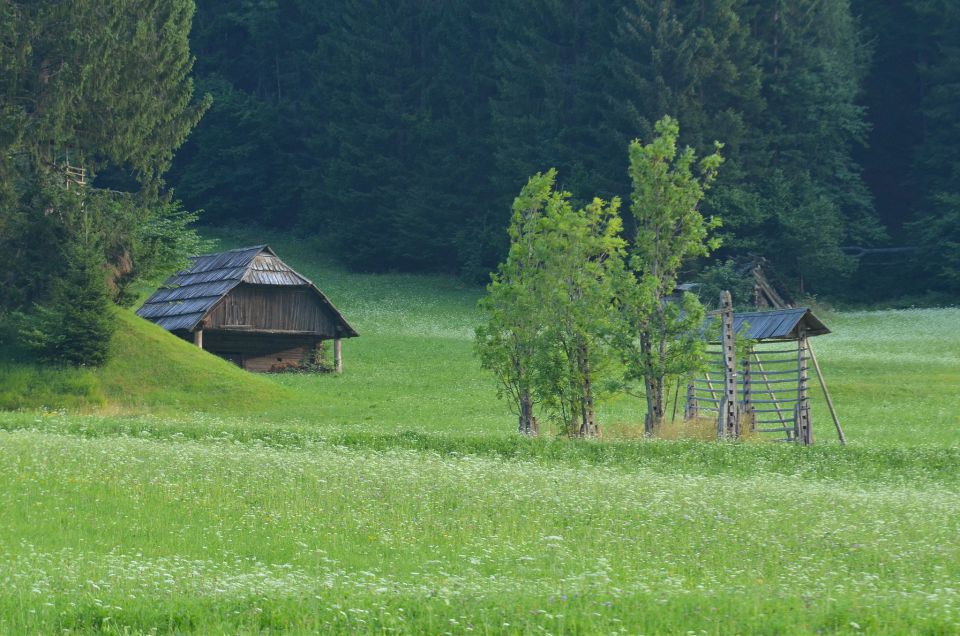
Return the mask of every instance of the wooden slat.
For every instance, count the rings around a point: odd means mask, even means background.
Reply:
[[[786,378],[788,379],[772,380],[764,380],[764,385],[775,384],[785,384],[783,383],[797,384],[795,379]],[[776,390],[789,390],[787,389],[773,389]]]
[[[766,371],[765,373],[768,375],[784,375],[788,374],[797,375],[799,371],[796,369],[789,369],[791,370],[779,371]]]

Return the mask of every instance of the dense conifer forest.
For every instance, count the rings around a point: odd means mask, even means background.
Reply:
[[[722,219],[721,249],[687,263],[680,277],[736,289],[749,265],[763,259],[782,290],[849,303],[950,302],[960,283],[960,6],[950,0],[907,0],[881,3],[862,0],[531,0],[378,1],[236,0],[129,0],[71,7],[57,2],[0,1],[0,250],[11,257],[0,275],[0,327],[41,352],[63,351],[64,317],[73,312],[100,314],[110,302],[132,303],[131,285],[170,270],[204,246],[189,224],[255,226],[317,240],[332,257],[356,271],[438,272],[484,283],[507,252],[511,202],[529,177],[555,168],[557,191],[569,192],[575,210],[596,197],[626,200],[630,187],[625,153],[632,140],[650,140],[655,122],[668,115],[680,122],[681,142],[702,156],[722,142],[724,165],[702,204],[703,215]],[[110,327],[92,318],[82,321],[91,342],[104,342]],[[97,358],[81,337],[71,361]]]
[[[578,197],[625,195],[630,190],[624,155],[632,138],[650,138],[653,122],[667,113],[680,120],[683,140],[700,152],[711,150],[714,139],[724,143],[726,163],[705,210],[723,218],[726,240],[718,259],[764,257],[792,290],[879,300],[892,295],[957,290],[960,261],[958,84],[960,75],[960,8],[948,0],[909,0],[892,3],[840,0],[620,0],[616,2],[456,0],[440,3],[279,0],[234,2],[199,2],[191,37],[199,91],[213,94],[214,105],[175,160],[169,180],[189,208],[204,208],[203,223],[252,223],[321,235],[356,270],[444,270],[482,281],[505,252],[510,202],[531,173],[556,167],[558,184]],[[873,253],[848,248],[917,247],[913,252]]]

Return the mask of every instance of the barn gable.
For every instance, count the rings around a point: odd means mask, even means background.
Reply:
[[[136,313],[170,331],[191,332],[210,320],[217,328],[311,332],[326,338],[346,338],[356,336],[356,332],[329,300],[312,282],[289,267],[266,244],[194,257],[191,267],[168,278]],[[298,321],[302,328],[290,329],[290,321]],[[321,311],[309,311],[318,304]],[[251,306],[261,308],[252,311]]]

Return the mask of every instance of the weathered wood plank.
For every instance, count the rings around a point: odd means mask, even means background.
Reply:
[[[336,318],[330,308],[323,303],[316,294],[304,288],[277,286],[258,286],[241,284],[229,292],[208,314],[208,327],[216,329],[249,329],[317,334],[324,338],[336,337]]]
[[[721,415],[718,421],[718,438],[725,438],[738,439],[740,435],[739,420],[739,405],[737,393],[737,376],[734,323],[732,300],[729,291],[723,291],[720,296],[721,312],[721,348],[723,352],[724,378],[724,391]]]

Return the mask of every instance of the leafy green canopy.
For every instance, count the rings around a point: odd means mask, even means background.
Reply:
[[[656,435],[664,417],[664,378],[688,373],[701,365],[704,347],[698,332],[705,312],[695,297],[686,293],[680,304],[666,301],[675,289],[680,268],[692,258],[706,256],[719,245],[719,238],[708,236],[720,221],[703,217],[699,207],[722,162],[719,150],[697,162],[693,148],[678,151],[679,124],[668,116],[655,123],[656,136],[646,146],[635,140],[629,147],[633,226],[630,243],[624,240],[619,198],[608,204],[598,198],[577,211],[570,203],[571,194],[555,190],[556,170],[532,176],[515,201],[509,234],[511,242],[508,257],[498,268],[480,305],[488,320],[476,332],[476,350],[483,365],[497,376],[501,396],[506,394],[521,419],[521,432],[531,400],[541,405],[563,429],[577,435],[595,435],[599,431],[593,411],[595,397],[609,390],[623,390],[624,382],[643,380],[647,402],[647,434]]]
[[[635,140],[629,147],[630,173],[633,184],[631,211],[636,229],[633,236],[630,265],[636,276],[636,284],[624,301],[626,319],[630,327],[630,336],[622,348],[629,378],[643,379],[647,404],[646,434],[656,434],[664,418],[664,384],[666,376],[687,374],[701,365],[704,347],[698,332],[704,316],[703,308],[693,294],[685,293],[680,304],[665,301],[674,292],[681,267],[691,259],[706,256],[720,245],[719,239],[709,234],[721,224],[716,217],[704,218],[699,208],[707,190],[716,178],[723,159],[720,155],[721,144],[715,143],[716,151],[697,162],[693,148],[678,149],[679,123],[671,117],[665,117],[655,124],[656,136],[647,145]]]
[[[609,378],[616,369],[613,345],[620,326],[616,298],[627,277],[618,199],[608,203],[598,198],[579,210],[570,205],[570,193],[554,190],[556,170],[532,176],[517,198],[509,232],[511,243],[509,255],[493,276],[486,297],[479,302],[488,319],[476,332],[476,347],[482,366],[494,372],[502,395],[509,396],[511,407],[523,417],[525,396],[542,406],[559,428],[575,435],[597,435],[598,429],[593,411],[595,399],[606,391],[602,378]]]

